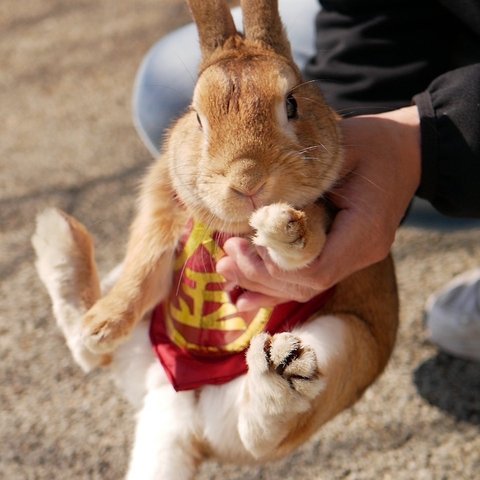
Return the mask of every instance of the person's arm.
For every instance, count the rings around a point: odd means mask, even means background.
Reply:
[[[417,194],[428,201],[438,210],[446,215],[480,217],[480,63],[453,70],[436,78],[424,92],[414,97],[421,119],[422,155],[422,178]]]
[[[284,273],[275,268],[263,252],[256,252],[243,240],[233,239],[224,246],[228,255],[219,266],[219,270],[232,282],[254,291],[246,293],[239,301],[239,308],[252,308],[280,303],[286,300],[304,301],[356,271],[383,258],[388,252],[394,239],[396,230],[414,193],[428,200],[440,211],[447,214],[480,217],[480,88],[480,65],[471,65],[440,76],[422,93],[414,97],[416,105],[381,114],[355,117],[342,120],[342,127],[346,149],[346,175],[342,186],[331,194],[331,198],[340,210],[334,222],[322,254],[309,268],[295,273]],[[268,285],[268,291],[263,289],[263,285]]]
[[[349,116],[393,110],[411,104],[413,98],[418,107],[421,119],[422,155],[422,179],[417,195],[428,200],[441,213],[457,216],[480,216],[480,190],[477,186],[480,169],[480,3],[475,0],[458,1],[454,0],[393,0],[386,2],[379,0],[319,0],[323,7],[316,19],[317,34],[316,55],[305,68],[307,79],[318,79],[328,103],[342,115]]]
[[[374,113],[390,108],[388,113],[351,118],[342,121],[347,154],[345,183],[330,196],[340,208],[321,255],[308,269],[286,274],[277,270],[262,251],[256,252],[246,240],[230,239],[225,246],[228,255],[219,263],[219,270],[231,282],[252,291],[241,296],[238,304],[241,309],[272,305],[289,300],[304,301],[357,270],[383,258],[393,243],[395,232],[414,193],[428,200],[444,214],[480,216],[480,64],[455,69],[451,64],[457,46],[451,39],[469,35],[469,28],[456,20],[439,3],[428,0],[420,5],[416,2],[360,2],[329,0],[316,20],[319,33],[317,47],[318,55],[306,68],[308,78],[319,78],[328,102],[344,115],[352,115],[367,111]],[[462,49],[460,62],[470,55],[469,63],[480,62],[480,48]],[[472,13],[480,13],[479,5],[471,2]],[[411,105],[413,96],[416,106],[397,108]],[[376,7],[368,12],[368,5]]]

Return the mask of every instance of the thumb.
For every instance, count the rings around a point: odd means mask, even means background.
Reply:
[[[322,251],[316,263],[316,270],[318,274],[319,286],[323,289],[329,288],[353,273],[383,258],[386,254],[377,252],[376,246],[378,233],[371,218],[359,217],[358,212],[353,209],[345,209],[338,212],[333,223]]]

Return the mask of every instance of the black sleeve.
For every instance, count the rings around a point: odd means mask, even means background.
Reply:
[[[436,209],[447,215],[480,217],[480,62],[448,72],[436,78],[424,92],[415,96],[414,100],[419,110],[421,121],[422,155],[422,175],[421,184],[417,194],[431,202]]]
[[[444,72],[444,49],[445,35],[439,36],[437,32],[447,24],[447,12],[434,0],[411,1],[407,0],[321,0],[322,8],[316,18],[316,54],[305,67],[304,74],[308,80],[317,79],[328,103],[343,116],[348,116],[386,111],[410,104],[413,96],[424,90],[435,77]]]
[[[327,101],[341,114],[345,116],[386,111],[415,103],[418,107],[421,119],[422,175],[418,196],[427,199],[438,210],[447,215],[480,217],[480,2],[476,0],[388,0],[320,0],[323,7],[316,19],[317,35],[315,56],[305,68],[306,79],[317,79]]]

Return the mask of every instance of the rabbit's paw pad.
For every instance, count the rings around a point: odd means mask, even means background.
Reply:
[[[84,316],[83,323],[83,341],[86,347],[91,351],[97,353],[107,353],[111,352],[127,338],[133,326],[133,322],[127,314],[118,315],[110,314],[100,311],[96,305]]]
[[[247,355],[247,361],[249,368],[276,378],[280,377],[288,384],[290,388],[310,398],[315,397],[322,389],[325,383],[324,378],[318,366],[317,358],[313,349],[292,333],[285,332],[271,336],[267,334],[260,334],[253,339]]]
[[[255,211],[250,218],[250,225],[257,231],[254,240],[255,244],[266,247],[273,247],[280,244],[296,249],[302,249],[306,246],[307,220],[304,211],[297,210],[287,204],[281,203],[270,204]]]

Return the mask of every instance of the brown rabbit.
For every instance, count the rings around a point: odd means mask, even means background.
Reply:
[[[242,0],[245,35],[236,32],[227,4],[221,0],[189,0],[189,5],[198,28],[203,59],[190,110],[172,126],[162,154],[144,180],[124,262],[117,282],[101,299],[91,237],[76,220],[53,209],[40,214],[34,239],[38,271],[52,298],[55,315],[74,357],[85,370],[107,363],[119,384],[139,410],[135,443],[127,479],[192,479],[198,464],[205,457],[245,463],[269,460],[288,454],[331,418],[355,402],[386,366],[394,344],[398,320],[398,302],[393,265],[390,257],[354,275],[305,304],[290,302],[275,308],[240,314],[233,303],[237,291],[223,292],[224,279],[215,272],[215,261],[223,256],[222,243],[230,236],[250,236],[254,244],[265,246],[272,260],[283,270],[302,269],[321,253],[330,217],[321,199],[337,179],[343,162],[338,120],[313,83],[304,83],[292,57],[274,0]]]

